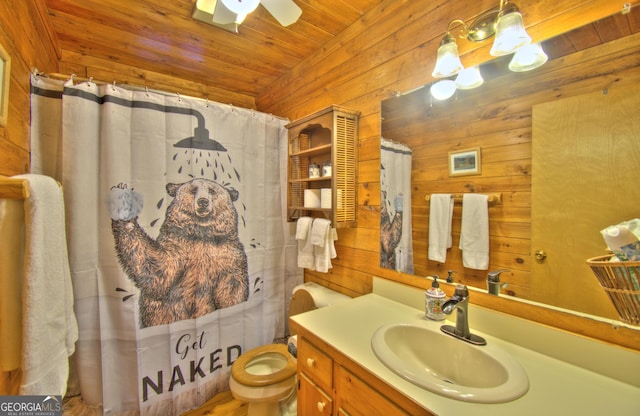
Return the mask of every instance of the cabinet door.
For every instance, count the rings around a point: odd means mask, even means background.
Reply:
[[[331,391],[333,387],[333,360],[326,354],[303,337],[298,343],[298,370],[304,373],[313,381],[326,391]]]
[[[298,373],[300,374],[298,389],[297,406],[299,416],[328,416],[332,415],[333,409],[333,400],[327,395],[316,385],[302,373]]]
[[[347,414],[353,416],[394,416],[409,415],[380,393],[344,368],[339,366],[336,382],[336,404],[339,409],[338,414]]]

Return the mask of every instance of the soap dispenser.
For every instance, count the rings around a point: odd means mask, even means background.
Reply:
[[[448,270],[447,280],[446,278],[447,283],[454,283],[454,279],[453,274],[457,272],[454,270]]]
[[[425,292],[425,317],[432,320],[441,321],[445,319],[445,315],[442,309],[442,307],[446,299],[446,293],[440,289],[438,281],[437,282],[438,276],[434,274],[433,278],[432,287]]]
[[[495,271],[488,272],[487,283],[488,294],[499,295],[500,291],[503,286],[500,282],[500,274],[509,270],[499,270]]]

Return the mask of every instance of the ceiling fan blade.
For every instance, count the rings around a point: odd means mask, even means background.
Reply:
[[[260,0],[261,4],[267,9],[282,26],[288,26],[296,22],[302,14],[300,7],[295,4],[293,0]]]

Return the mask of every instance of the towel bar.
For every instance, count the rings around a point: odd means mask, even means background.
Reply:
[[[4,176],[0,176],[0,198],[13,199],[28,199],[30,195],[29,184],[27,180],[23,179],[11,178]]]
[[[501,205],[502,203],[502,193],[490,193],[492,194],[487,194],[488,200],[488,204],[491,205]],[[461,203],[463,198],[464,194],[460,193],[455,193],[457,194],[451,194],[451,196],[454,200],[454,203]],[[429,194],[425,196],[425,200],[428,202],[431,198],[431,194]]]

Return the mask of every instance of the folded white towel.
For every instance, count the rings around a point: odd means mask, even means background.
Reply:
[[[309,234],[309,227],[311,226],[313,219],[309,217],[304,216],[299,218],[296,224],[296,240],[306,240]]]
[[[428,247],[428,259],[444,263],[446,260],[447,249],[452,246],[452,242],[451,225],[453,213],[453,200],[450,194],[432,194],[430,200],[429,234]]]
[[[337,240],[337,231],[333,228],[331,228],[330,222],[326,224],[323,241],[320,245],[314,245],[315,269],[320,272],[327,273],[332,267],[331,259],[337,256],[334,244],[334,241]]]
[[[311,225],[313,220],[311,217],[302,217],[297,220],[296,238],[298,241],[298,254],[297,263],[299,268],[307,268],[311,270],[315,270],[314,257],[314,249],[311,243],[311,233],[312,229]]]
[[[328,231],[332,223],[329,220],[321,218],[315,218],[312,224],[311,242],[314,246],[318,246],[323,247],[328,240]]]
[[[55,180],[47,176],[27,174],[17,176],[29,181],[31,194],[29,199],[25,200],[25,263],[23,285],[23,311],[22,363],[23,377],[20,391],[20,395],[62,395],[66,393],[69,370],[68,358],[75,350],[75,343],[78,338],[78,330],[73,305],[73,291],[68,259],[65,225],[65,216],[62,192]]]
[[[480,270],[487,270],[489,266],[489,229],[488,206],[488,199],[487,195],[475,194],[463,194],[462,221],[460,241],[459,247],[462,251],[462,258],[464,267]]]

